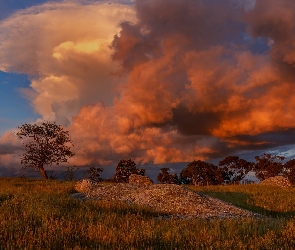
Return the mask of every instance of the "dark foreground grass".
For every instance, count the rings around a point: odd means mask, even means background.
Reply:
[[[98,201],[91,201],[83,202],[70,197],[69,194],[73,192],[74,182],[48,181],[25,179],[15,179],[1,178],[0,183],[0,249],[295,249],[295,220],[282,214],[279,218],[268,218],[261,220],[250,219],[236,220],[204,220],[197,219],[183,220],[171,219],[167,220],[159,219],[159,214],[144,208],[124,204]],[[216,196],[225,196],[227,200],[231,200],[229,193],[238,193],[242,196],[241,205],[254,204],[253,207],[260,207],[254,194],[255,186],[251,187],[252,192],[243,190],[241,186],[234,186],[227,190],[225,187],[214,187],[198,188],[198,191],[209,193],[210,192]],[[268,205],[275,208],[266,207],[267,211],[275,211],[288,210],[288,205],[284,209],[277,203],[282,203],[279,199],[283,197],[274,195],[265,187],[256,189],[262,194],[268,195]],[[294,195],[291,190],[286,197]],[[238,195],[232,199],[238,201]],[[272,204],[271,200],[278,205]]]

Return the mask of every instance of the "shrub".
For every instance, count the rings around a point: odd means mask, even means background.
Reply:
[[[121,182],[128,183],[129,177],[132,174],[144,175],[145,173],[145,169],[137,169],[136,166],[135,162],[130,159],[126,160],[120,160],[116,168],[116,171],[113,179],[114,179],[115,182]]]
[[[65,173],[63,174],[64,180],[69,181],[73,181],[77,179],[75,176],[75,174],[79,169],[78,167],[74,166],[72,167],[67,167],[67,169]]]

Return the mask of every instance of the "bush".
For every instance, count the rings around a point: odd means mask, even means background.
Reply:
[[[67,167],[67,169],[65,173],[63,174],[64,180],[69,181],[73,181],[77,179],[75,175],[75,174],[79,169],[78,167],[74,166],[72,167]]]
[[[116,168],[116,171],[113,179],[114,179],[115,182],[119,182],[128,183],[129,177],[132,174],[144,175],[145,173],[145,169],[137,169],[136,166],[135,162],[130,159],[126,160],[120,160]]]

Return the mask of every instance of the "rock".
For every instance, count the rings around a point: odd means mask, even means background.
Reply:
[[[114,183],[110,185],[104,185],[102,184],[85,195],[85,200],[91,200],[116,201],[123,202],[129,205],[135,204],[136,205],[147,207],[155,211],[157,216],[161,213],[162,218],[204,218],[208,219],[213,218],[235,218],[239,219],[243,217],[250,218],[262,218],[262,216],[231,205],[220,200],[205,195],[201,195],[179,185],[171,184],[140,185],[133,183]]]
[[[274,176],[276,177],[271,177],[261,182],[260,184],[265,185],[277,186],[284,187],[291,187],[292,185],[289,180],[282,176]]]
[[[152,180],[149,177],[135,174],[131,174],[129,177],[129,178],[128,182],[130,183],[134,183],[144,185],[149,185],[154,184]]]
[[[86,193],[99,186],[98,182],[93,181],[89,179],[84,179],[79,181],[78,181],[74,187],[74,189],[78,192],[82,193]]]

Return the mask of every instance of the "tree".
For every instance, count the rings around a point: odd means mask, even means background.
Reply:
[[[129,177],[132,174],[144,175],[145,173],[145,169],[137,169],[136,166],[135,162],[130,159],[126,160],[123,159],[122,161],[121,159],[116,168],[116,171],[113,179],[114,179],[115,182],[121,182],[128,183]]]
[[[295,159],[292,159],[288,161],[284,164],[283,169],[283,176],[289,180],[294,186],[295,182]]]
[[[71,150],[71,144],[73,147],[73,143],[70,137],[68,131],[64,131],[62,127],[53,122],[45,121],[40,124],[26,124],[19,126],[16,134],[20,139],[27,138],[23,144],[25,146],[26,150],[21,159],[21,164],[23,164],[25,168],[31,168],[39,170],[41,174],[44,179],[48,179],[47,173],[44,167],[50,165],[54,163],[58,165],[62,163],[68,162],[68,158],[72,157],[74,154]]]
[[[255,156],[256,161],[254,165],[255,176],[261,181],[266,179],[270,177],[274,177],[280,175],[278,174],[282,174],[283,169],[283,165],[282,161],[286,158],[282,156],[278,156],[264,153],[263,155],[259,156]]]
[[[160,168],[161,172],[158,174],[157,179],[158,182],[164,184],[179,184],[179,182],[180,182],[178,177],[176,173],[175,174],[171,174],[169,173],[170,169],[171,168]]]
[[[237,156],[228,156],[219,162],[219,166],[225,173],[225,182],[231,184],[239,183],[248,173],[252,168],[253,163],[247,161],[243,159],[241,159]]]
[[[188,164],[188,166],[180,172],[181,179],[185,179],[184,180],[194,184],[195,185],[203,186],[206,185],[215,185],[222,184],[224,180],[224,175],[221,169],[214,165],[213,164],[198,160],[199,161],[194,161]]]

